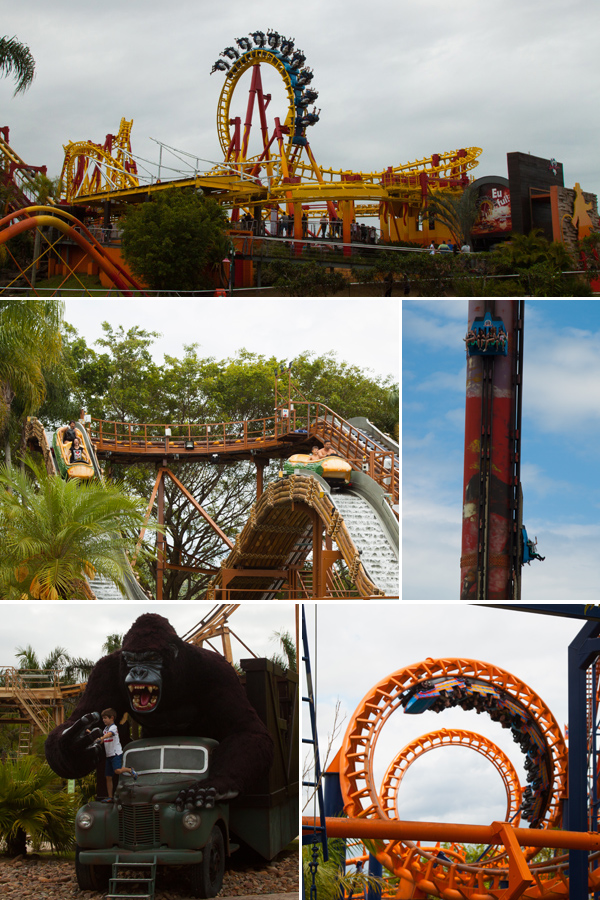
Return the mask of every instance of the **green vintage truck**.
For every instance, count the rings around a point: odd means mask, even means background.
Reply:
[[[247,695],[273,736],[276,754],[271,769],[253,793],[240,796],[229,802],[217,802],[213,808],[177,811],[174,801],[181,789],[209,777],[211,751],[217,744],[214,740],[194,737],[151,738],[134,741],[125,747],[123,765],[137,771],[137,780],[127,773],[120,775],[113,802],[91,801],[79,809],[76,818],[76,876],[81,890],[109,891],[109,896],[115,896],[131,882],[148,884],[148,892],[139,896],[152,898],[157,866],[186,866],[188,871],[191,897],[214,898],[221,888],[227,857],[242,844],[269,861],[297,836],[299,819],[298,712],[298,677],[296,673],[285,673],[268,659],[241,660]]]

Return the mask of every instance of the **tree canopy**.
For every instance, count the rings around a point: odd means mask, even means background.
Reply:
[[[190,189],[169,189],[153,195],[147,203],[129,206],[123,225],[122,240],[123,256],[135,274],[154,290],[174,293],[199,291],[214,286],[213,273],[220,272],[223,257],[228,255],[229,243],[225,233],[226,215],[216,202]]]

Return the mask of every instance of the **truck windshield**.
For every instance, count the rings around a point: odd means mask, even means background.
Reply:
[[[146,774],[153,773],[202,774],[208,770],[208,750],[202,746],[190,746],[162,745],[149,747],[140,747],[124,750],[124,766],[130,766],[138,772]]]

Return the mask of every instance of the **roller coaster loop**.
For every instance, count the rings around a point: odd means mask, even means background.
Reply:
[[[427,733],[411,741],[398,753],[386,771],[380,790],[381,801],[387,816],[391,819],[398,819],[398,792],[403,778],[410,766],[427,752],[451,746],[469,748],[479,753],[492,763],[500,775],[506,791],[507,803],[505,821],[510,821],[514,826],[519,825],[522,790],[517,773],[511,761],[502,750],[489,739],[474,732],[460,729],[443,729]]]
[[[374,782],[374,755],[381,730],[393,713],[401,709],[410,714],[428,709],[439,711],[454,706],[488,713],[493,720],[510,729],[526,756],[525,763],[531,782],[524,793],[523,816],[529,819],[533,830],[561,828],[561,802],[566,796],[567,754],[565,742],[553,715],[538,695],[522,681],[499,667],[473,659],[446,658],[427,660],[399,670],[384,678],[367,693],[352,716],[342,745],[340,757],[340,782],[345,814],[352,818],[383,820],[391,825],[390,812],[392,790],[384,786],[380,793]],[[397,837],[376,841],[376,858],[401,881],[399,897],[413,897],[413,889],[449,900],[500,900],[508,897],[508,866],[494,861],[470,865],[438,855],[440,850],[414,843],[414,832],[411,840]],[[568,898],[568,882],[564,873],[565,861],[555,860],[531,867],[532,876],[523,897]],[[566,846],[559,843],[544,846]]]
[[[16,212],[11,213],[0,220],[0,244],[4,244],[12,238],[25,231],[46,227],[53,227],[73,241],[93,259],[114,285],[126,296],[132,296],[134,293],[144,295],[144,290],[116,259],[112,258],[84,224],[73,215],[57,207],[39,206],[30,206]],[[52,244],[47,240],[48,246],[44,252],[56,251],[56,242]],[[27,275],[27,269],[19,271],[19,275]],[[11,287],[12,283],[4,287],[4,293]]]

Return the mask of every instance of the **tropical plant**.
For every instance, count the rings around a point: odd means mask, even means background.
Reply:
[[[0,595],[5,599],[93,599],[86,576],[92,580],[96,574],[107,577],[123,590],[125,573],[128,566],[124,551],[134,545],[125,532],[139,529],[144,521],[144,501],[127,495],[117,484],[81,483],[47,475],[44,466],[27,458],[24,472],[0,467],[0,506],[0,540],[3,550],[0,560]]]
[[[271,639],[279,641],[282,652],[274,654],[271,658],[271,661],[280,666],[285,671],[297,672],[297,655],[295,642],[291,635],[288,631],[274,631]]]
[[[25,91],[30,87],[35,75],[35,61],[28,47],[17,40],[15,36],[11,37],[3,36],[0,40],[0,76],[13,76],[16,81],[15,95]]]
[[[36,757],[28,756],[13,760],[5,760],[0,768],[0,839],[5,843],[8,854],[14,856],[26,853],[28,837],[36,847],[43,842],[48,842],[57,853],[67,851],[73,845],[74,819],[76,810],[71,796],[55,789],[59,781],[46,762]]]
[[[61,355],[61,326],[64,302],[50,299],[32,298],[17,299],[0,299],[0,437],[5,442],[5,462],[9,467],[11,462],[10,444],[8,438],[13,403],[17,398],[22,416],[33,415],[44,400],[46,389],[44,369],[57,363]]]
[[[452,234],[454,242],[460,246],[464,244],[470,244],[470,237],[479,212],[478,189],[472,185],[468,185],[460,194],[445,192],[434,192],[429,195],[428,204],[429,215],[446,226]]]
[[[576,278],[564,274],[573,269],[574,261],[564,244],[547,240],[540,229],[534,229],[528,235],[514,234],[511,239],[492,251],[490,261],[498,272],[518,276],[517,280],[512,280],[503,286],[503,290],[512,294],[532,296],[560,296],[580,294],[584,284],[579,284]]]
[[[107,635],[107,638],[102,647],[102,651],[106,654],[110,654],[115,651],[121,649],[124,634],[113,634]]]
[[[350,896],[354,893],[366,895],[368,890],[376,892],[380,895],[382,890],[389,887],[389,883],[385,878],[368,875],[362,872],[346,872],[346,844],[344,840],[337,838],[331,838],[327,840],[328,854],[328,859],[325,863],[321,845],[304,845],[303,850],[303,875],[305,885],[312,887],[313,879],[318,900],[337,900],[341,897]]]

